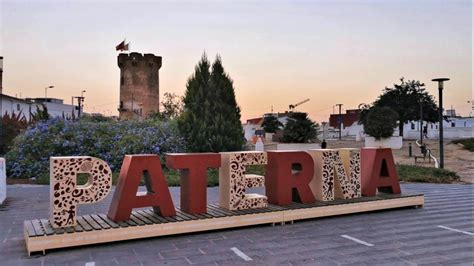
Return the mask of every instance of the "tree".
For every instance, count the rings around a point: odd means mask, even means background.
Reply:
[[[165,93],[164,94],[164,98],[161,103],[162,107],[163,107],[161,112],[154,112],[150,114],[148,118],[152,119],[165,120],[172,120],[179,117],[183,111],[183,97],[179,96],[174,93],[171,93],[167,92]]]
[[[283,136],[282,141],[289,143],[303,143],[314,142],[317,138],[317,134],[318,124],[315,123],[309,118],[307,113],[297,112],[289,114],[289,118],[283,130]]]
[[[240,109],[237,104],[234,91],[233,82],[224,70],[220,57],[218,55],[212,66],[212,72],[210,72],[211,65],[205,53],[195,68],[195,72],[188,80],[186,87],[187,87],[184,99],[184,110],[178,121],[178,125],[187,142],[188,150],[195,152],[210,152],[233,151],[241,150],[244,144],[243,129],[240,120]]]
[[[0,155],[6,154],[9,150],[12,143],[15,137],[25,130],[28,126],[28,122],[20,110],[19,114],[11,113],[12,114],[5,113],[0,119]]]
[[[46,121],[50,119],[51,117],[49,114],[47,107],[45,104],[42,104],[42,108],[40,108],[37,104],[36,108],[36,112],[32,114],[32,122],[34,123],[42,121]]]
[[[180,116],[183,110],[183,97],[179,96],[174,93],[170,93],[166,92],[168,93],[164,93],[164,100],[161,102],[163,107],[162,115],[166,120],[170,120],[176,118]]]
[[[397,125],[398,116],[395,111],[388,107],[373,107],[367,110],[367,114],[363,122],[364,132],[370,136],[371,136],[378,140],[380,139],[387,138],[391,137],[393,135],[394,129]]]
[[[269,116],[265,116],[263,122],[262,121],[262,126],[267,133],[275,133],[275,132],[283,127],[283,124],[279,121],[277,117],[272,115],[267,115]]]
[[[438,108],[431,95],[425,91],[425,84],[418,81],[411,80],[405,81],[404,78],[400,78],[401,84],[394,84],[394,88],[385,88],[382,94],[373,104],[374,107],[389,107],[395,111],[398,115],[400,136],[403,136],[403,127],[406,122],[420,120],[420,105],[422,106],[423,112],[423,121],[436,122],[438,119]],[[367,113],[361,112],[360,123],[362,123]]]

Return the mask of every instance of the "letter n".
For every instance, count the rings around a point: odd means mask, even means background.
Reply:
[[[176,213],[167,184],[163,173],[159,157],[156,155],[126,155],[123,162],[118,182],[108,213],[108,217],[115,221],[125,221],[129,219],[133,208],[139,208],[152,206],[155,213],[165,216],[175,216]],[[146,195],[137,195],[137,191],[142,177],[144,178],[147,191]]]
[[[323,201],[331,201],[335,199],[347,199],[360,197],[360,164],[359,149],[316,149],[308,151],[315,163],[315,168],[314,177],[310,185],[316,199]]]
[[[361,153],[361,168],[362,190],[362,196],[374,196],[377,194],[377,190],[384,193],[399,194],[401,193],[399,182],[391,149],[387,148],[362,148]]]

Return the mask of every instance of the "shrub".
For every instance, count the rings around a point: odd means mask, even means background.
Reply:
[[[14,138],[27,128],[28,124],[26,119],[24,115],[20,112],[17,114],[13,113],[11,114],[5,113],[0,119],[0,155],[5,154],[9,150]]]
[[[448,170],[430,167],[426,167],[411,165],[407,165],[397,164],[396,167],[397,171],[400,181],[410,182],[433,183],[451,183],[460,181],[460,177],[454,172]]]
[[[53,119],[45,122],[40,122],[30,127],[15,139],[11,150],[6,155],[8,162],[8,175],[14,178],[21,178],[40,177],[48,175],[49,163],[49,158],[53,156],[93,156],[104,160],[109,163],[113,171],[119,171],[125,154],[163,154],[169,152],[184,152],[184,142],[178,132],[176,125],[171,122],[143,121],[103,122],[95,122],[83,121],[71,122],[58,119]]]
[[[283,130],[283,136],[282,141],[288,143],[305,143],[314,142],[317,138],[317,133],[318,125],[308,118],[307,113],[296,112],[290,114],[287,122]]]
[[[388,107],[371,107],[367,112],[365,119],[362,121],[365,133],[373,137],[377,140],[390,137],[393,135],[394,129],[397,125],[398,116],[397,113]]]
[[[454,140],[451,142],[455,144],[459,144],[463,145],[463,149],[465,149],[474,152],[474,138],[468,138],[466,139],[460,139]]]
[[[267,115],[269,116],[265,116],[262,123],[262,126],[266,133],[274,133],[278,130],[280,130],[283,126],[283,124],[279,121],[277,117],[272,115]]]

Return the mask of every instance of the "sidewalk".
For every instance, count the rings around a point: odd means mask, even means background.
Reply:
[[[46,256],[27,257],[23,237],[23,220],[35,218],[47,218],[49,205],[49,186],[17,185],[8,186],[8,199],[6,205],[0,207],[0,265],[84,265],[89,262],[93,262],[97,265],[133,265],[182,264],[231,265],[240,264],[265,265],[282,263],[287,264],[353,265],[438,263],[446,265],[471,265],[474,261],[474,185],[402,184],[402,192],[425,193],[425,208],[417,209],[400,209],[301,221],[291,225],[271,227],[266,225],[209,232],[162,237],[49,251]],[[112,196],[112,192],[103,202],[93,205],[79,206],[79,214],[99,212],[106,212]],[[208,188],[208,200],[216,203],[218,196],[218,187]],[[171,188],[174,203],[179,205],[179,188]]]

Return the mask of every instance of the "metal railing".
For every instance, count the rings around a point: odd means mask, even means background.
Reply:
[[[432,155],[431,150],[432,149],[427,148],[426,151],[427,152],[429,157],[433,160],[435,164],[435,168],[439,168],[439,164],[438,159],[434,156]],[[416,140],[415,142],[419,148],[420,147],[423,145],[419,143],[419,140]]]

